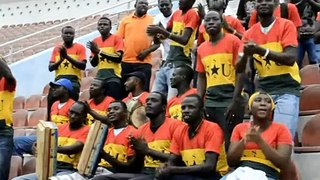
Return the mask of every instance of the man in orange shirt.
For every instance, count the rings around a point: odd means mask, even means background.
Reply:
[[[15,93],[16,85],[16,81],[9,67],[4,59],[0,56],[0,175],[1,179],[8,179],[9,175],[10,167],[10,161],[13,148],[13,131],[12,127],[13,123],[12,115],[13,109],[13,104]]]
[[[58,100],[52,104],[51,110],[50,119],[58,125],[60,125],[65,124],[69,122],[69,111],[71,107],[75,102],[69,95],[72,90],[73,89],[72,84],[68,79],[62,78],[55,82],[50,82],[50,85],[52,89],[52,95],[54,99]],[[36,140],[36,136],[19,136],[14,138],[13,151],[13,155],[17,155],[21,156],[25,153],[32,154],[32,144],[37,141]]]
[[[58,125],[66,123],[69,121],[68,115],[70,107],[72,106],[75,101],[70,97],[70,93],[71,93],[73,89],[72,82],[67,79],[63,78],[55,82],[50,82],[50,88],[51,86],[53,92],[52,94],[53,98],[57,99],[57,101],[53,103],[50,113],[51,121],[55,122]]]
[[[120,36],[115,34],[111,34],[110,31],[112,26],[110,18],[105,17],[101,17],[98,22],[98,26],[97,28],[101,35],[100,37],[96,37],[94,40],[87,43],[87,47],[91,50],[90,62],[93,67],[97,66],[98,70],[96,77],[104,80],[106,88],[105,87],[106,92],[105,92],[107,96],[111,96],[115,99],[123,99],[123,92],[120,90],[123,88],[121,80],[121,61],[123,53],[123,40]]]
[[[150,121],[140,127],[139,128],[134,135],[130,137],[130,142],[132,146],[136,153],[144,156],[144,167],[141,174],[120,174],[108,175],[106,179],[118,179],[121,177],[126,179],[137,178],[150,179],[154,179],[155,175],[156,168],[160,166],[160,163],[168,161],[169,155],[169,150],[172,138],[175,131],[182,123],[179,121],[165,117],[165,113],[167,102],[166,97],[162,94],[157,92],[153,92],[148,95],[146,106],[146,111],[147,115],[150,119]]]
[[[70,95],[74,100],[78,100],[79,96],[80,89],[81,73],[82,70],[85,70],[86,66],[86,51],[84,46],[78,43],[73,42],[75,34],[75,29],[70,26],[66,26],[61,29],[62,37],[64,43],[55,47],[52,53],[50,62],[49,63],[49,72],[55,71],[55,81],[56,81],[62,78],[65,78],[71,81],[73,88],[73,90]],[[48,115],[50,114],[51,106],[57,100],[52,97],[52,90],[50,89],[47,99],[48,103]],[[48,116],[48,120],[50,121],[50,116]]]
[[[177,128],[174,134],[170,148],[170,157],[168,163],[158,168],[158,174],[165,179],[188,179],[219,180],[221,177],[219,168],[226,166],[226,159],[225,152],[223,156],[221,150],[224,150],[223,145],[224,139],[222,129],[215,123],[203,119],[204,111],[202,98],[196,94],[190,94],[182,101],[182,117],[184,122],[186,123]],[[184,162],[184,166],[179,165],[181,160]]]
[[[110,96],[106,96],[104,92],[106,87],[104,85],[104,81],[100,79],[95,78],[91,83],[89,91],[90,94],[90,98],[87,102],[91,109],[98,113],[102,115],[107,115],[108,111],[108,108],[111,102],[113,102],[115,99]],[[88,124],[91,125],[94,121],[94,119],[89,113],[88,118]]]
[[[181,104],[184,98],[188,95],[197,93],[197,89],[193,88],[190,88],[190,84],[193,78],[194,71],[193,70],[190,66],[184,65],[182,65],[175,68],[171,78],[170,79],[172,88],[176,88],[178,92],[177,96],[171,98],[168,103],[167,107],[166,114],[168,117],[180,120],[182,120]]]
[[[145,82],[144,90],[149,91],[151,72],[152,65],[151,64],[151,53],[160,47],[160,42],[156,42],[156,43],[152,45],[153,38],[147,35],[146,32],[148,26],[153,24],[153,17],[147,14],[148,6],[148,0],[136,0],[135,5],[135,12],[132,14],[126,17],[120,22],[117,34],[121,36],[124,40],[124,52],[121,66],[122,68],[122,77],[132,72],[139,71],[144,73],[146,78]]]
[[[297,32],[293,23],[286,19],[275,17],[274,12],[275,0],[259,0],[256,7],[259,17],[260,22],[252,26],[243,36],[243,47],[240,47],[239,53],[241,57],[236,65],[236,70],[240,73],[245,71],[249,58],[254,56],[253,61],[249,60],[253,63],[258,75],[258,85],[257,89],[260,91],[264,91],[270,94],[275,102],[276,106],[274,112],[274,119],[275,121],[286,125],[290,130],[292,137],[294,137],[298,123],[299,115],[300,84],[301,80],[299,73],[299,68],[296,61],[297,57]]]
[[[129,91],[129,96],[122,100],[127,104],[129,115],[129,121],[128,123],[133,125],[137,128],[143,124],[147,121],[147,116],[146,118],[145,110],[146,98],[148,97],[149,93],[143,90],[143,89],[145,82],[145,75],[141,72],[137,71],[126,75],[124,78],[126,82],[125,83],[125,88],[128,93]]]

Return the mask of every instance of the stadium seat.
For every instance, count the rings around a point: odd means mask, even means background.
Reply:
[[[44,95],[48,95],[50,87],[50,85],[48,84],[46,84],[43,89],[42,95],[43,94]]]
[[[304,127],[302,135],[302,146],[320,146],[320,114],[318,114],[313,117],[312,117],[310,121],[308,121]]]
[[[302,115],[300,114],[298,123],[297,132],[297,139],[300,145],[302,141],[302,133],[305,126],[307,122],[311,120],[315,115],[316,114],[306,115]]]
[[[47,108],[47,96],[42,96],[42,98],[40,104],[40,108]]]
[[[31,126],[36,126],[38,124],[39,120],[46,120],[47,116],[47,109],[45,108],[39,108],[33,112],[30,116],[28,120],[28,124],[26,125]]]
[[[20,109],[16,111],[13,114],[13,126],[16,127],[20,127],[25,126],[27,125],[28,117],[28,111],[24,109]]]
[[[82,91],[82,92],[87,89],[89,89],[91,83],[94,78],[92,77],[85,77],[83,78],[82,78],[81,82],[80,91]]]
[[[27,135],[26,134],[26,129],[22,127],[15,128],[14,126],[14,137],[23,136]]]
[[[311,64],[313,65],[308,65],[304,67],[300,70],[301,82],[302,86],[303,85],[320,84],[320,69],[319,64]]]
[[[36,94],[38,95],[32,95],[26,99],[25,105],[24,108],[28,110],[34,110],[40,107],[40,103],[42,98],[42,95]]]
[[[80,101],[86,101],[90,99],[90,94],[88,89],[86,90],[84,90],[84,91],[80,93],[79,100]]]
[[[88,68],[90,69],[86,69],[86,77],[95,77],[97,73],[98,69],[97,71],[97,68]]]
[[[301,177],[302,180],[318,180],[320,176],[319,166],[320,158],[320,146],[315,146],[317,147],[295,147],[294,149],[294,153],[292,157],[296,165],[299,170]]]
[[[300,98],[300,114],[302,113],[303,115],[312,114],[316,114],[320,109],[320,88],[320,84],[318,85],[314,85],[308,86],[302,90]]]
[[[13,109],[14,111],[20,109],[24,109],[25,101],[25,97],[23,96],[17,96],[19,97],[15,97],[13,105]]]

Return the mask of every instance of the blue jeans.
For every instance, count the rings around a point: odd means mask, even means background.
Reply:
[[[304,59],[305,52],[309,53],[308,54],[309,62],[311,64],[315,64],[320,63],[320,46],[315,44],[314,42],[314,38],[309,38],[307,39],[303,39],[299,40],[298,49],[298,64],[301,69],[303,59]]]
[[[17,156],[23,157],[23,154],[32,154],[32,145],[36,142],[37,138],[36,136],[19,136],[14,138],[13,149],[12,155]]]
[[[296,132],[299,116],[299,103],[300,99],[298,96],[289,94],[285,94],[281,95],[272,95],[272,97],[276,105],[275,107],[274,114],[274,121],[280,123],[284,124],[290,131],[292,139],[294,138]]]
[[[173,73],[174,69],[174,67],[172,66],[163,66],[157,71],[156,75],[155,80],[153,84],[152,91],[153,92],[155,91],[160,92],[166,95],[167,93],[167,100],[169,100],[173,97],[177,95],[177,89],[171,87],[170,79]]]
[[[37,174],[35,173],[32,173],[28,174],[16,177],[11,180],[38,180]],[[59,176],[64,175],[71,174],[75,172],[74,170],[67,170],[59,169],[61,170],[57,170],[57,172],[55,176]]]
[[[11,163],[11,158],[13,143],[13,136],[11,135],[0,135],[0,180],[7,180],[9,176],[9,174]]]

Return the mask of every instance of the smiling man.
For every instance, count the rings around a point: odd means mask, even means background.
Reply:
[[[97,28],[101,35],[101,36],[94,39],[95,40],[87,42],[87,46],[91,51],[90,62],[93,67],[98,67],[98,71],[96,77],[104,80],[105,85],[106,95],[114,98],[115,99],[119,99],[123,98],[121,89],[123,88],[121,80],[121,63],[123,52],[123,40],[120,36],[110,33],[111,28],[112,24],[110,19],[106,17],[101,17],[98,22]]]
[[[242,74],[237,74],[234,66],[238,58],[238,50],[240,46],[240,40],[235,36],[229,33],[224,33],[222,30],[222,15],[216,11],[209,11],[206,15],[204,21],[206,31],[210,37],[210,41],[203,42],[198,49],[197,65],[196,69],[198,72],[198,91],[200,96],[205,98],[205,108],[208,115],[208,120],[215,122],[220,125],[224,132],[224,134],[226,149],[229,145],[229,140],[233,129],[237,124],[242,122],[244,113],[244,106],[241,105],[242,101],[241,90],[241,83]]]

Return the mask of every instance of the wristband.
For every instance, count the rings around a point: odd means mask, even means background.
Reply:
[[[269,49],[266,49],[266,51],[263,57],[263,59],[266,59],[270,51]]]

